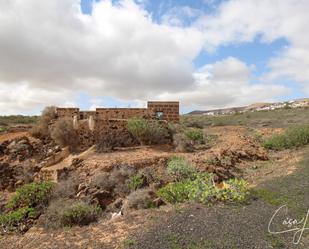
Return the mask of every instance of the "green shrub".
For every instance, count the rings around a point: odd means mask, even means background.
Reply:
[[[0,133],[3,132],[4,132],[8,129],[5,127],[0,127]]]
[[[84,225],[88,225],[89,223],[97,221],[99,215],[101,211],[101,209],[97,206],[93,205],[89,205],[85,203],[81,202],[81,203],[74,204],[64,209],[62,213],[61,214],[61,222],[63,226]]]
[[[227,187],[222,189],[217,193],[216,198],[217,200],[226,201],[232,201],[241,202],[245,201],[247,196],[249,193],[248,187],[249,187],[248,183],[245,180],[241,179],[230,179],[226,181],[226,183]]]
[[[135,175],[129,178],[129,188],[132,190],[136,190],[141,187],[142,187],[143,183],[144,185],[144,180],[141,176],[137,175]]]
[[[26,184],[16,189],[16,192],[15,196],[11,199],[7,205],[7,208],[14,209],[16,209],[22,207],[28,207],[32,208],[37,207],[39,208],[47,205],[51,196],[54,186],[54,184],[50,182],[46,182],[44,183],[34,183]]]
[[[196,172],[195,168],[194,168],[188,163],[184,157],[174,156],[173,156],[169,159],[168,163],[167,168],[168,173],[174,176],[179,180],[192,177]]]
[[[291,128],[285,131],[285,133],[279,135],[275,135],[269,139],[264,142],[263,146],[268,149],[279,150],[287,149],[295,147],[300,147],[309,144],[309,126],[305,126],[303,127],[297,127]]]
[[[289,145],[287,137],[284,135],[274,135],[269,139],[264,142],[263,145],[266,149],[281,150],[288,148],[289,148]]]
[[[159,121],[150,120],[142,119],[130,119],[128,122],[127,127],[128,131],[138,140],[141,145],[145,145],[156,144],[165,143],[166,139],[169,135],[168,133],[168,129],[162,126]]]
[[[38,116],[32,116],[14,115],[11,115],[7,116],[0,116],[0,125],[2,125],[6,126],[10,124],[33,124],[37,122],[38,118]]]
[[[226,181],[228,182],[223,182],[223,188],[217,188],[213,182],[213,175],[208,173],[202,173],[200,174],[196,174],[195,179],[191,180],[187,179],[180,182],[170,183],[160,189],[157,193],[162,199],[170,203],[175,203],[188,201],[208,204],[217,201],[236,201],[240,202],[245,200],[248,194],[248,185],[245,181],[241,179],[235,179]]]
[[[1,215],[0,216],[0,233],[4,233],[3,234],[14,231],[19,231],[21,232],[24,228],[21,227],[22,224],[26,222],[27,218],[34,218],[36,215],[35,208],[24,207],[22,208],[15,210],[17,211],[12,211],[8,213]]]
[[[157,195],[167,202],[170,203],[174,204],[180,202],[184,202],[189,200],[189,196],[190,190],[189,191],[191,181],[189,180],[184,180],[186,181],[170,183],[158,190]]]
[[[203,142],[204,136],[203,131],[201,129],[197,129],[191,128],[193,129],[189,129],[184,132],[186,133],[184,133],[187,138],[195,142]]]

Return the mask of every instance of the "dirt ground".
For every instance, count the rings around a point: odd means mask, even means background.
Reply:
[[[309,184],[308,180],[309,172],[309,148],[295,151],[286,151],[279,153],[267,153],[259,144],[254,135],[258,133],[265,137],[275,133],[280,133],[282,129],[261,128],[253,131],[244,127],[236,126],[222,126],[207,128],[205,132],[216,136],[216,141],[211,148],[198,150],[193,153],[175,153],[170,146],[148,147],[143,147],[119,150],[111,153],[98,154],[92,149],[77,155],[71,155],[72,158],[79,158],[83,160],[82,164],[75,170],[86,179],[102,171],[110,171],[114,165],[123,164],[133,165],[137,167],[155,166],[166,162],[170,156],[176,154],[183,155],[199,167],[204,167],[207,160],[215,158],[224,159],[228,157],[233,162],[228,164],[228,170],[234,167],[248,180],[252,187],[254,194],[248,203],[242,205],[222,204],[210,207],[195,204],[169,205],[163,206],[158,209],[141,210],[130,213],[115,220],[106,217],[86,227],[77,227],[47,231],[40,227],[39,223],[23,235],[15,235],[0,237],[0,248],[51,248],[161,248],[211,248],[215,249],[246,248],[309,248],[309,235],[305,232],[299,245],[293,245],[293,232],[281,235],[272,235],[268,233],[267,226],[272,215],[280,205],[288,203],[290,210],[290,215],[300,219],[309,207]],[[0,142],[20,136],[30,136],[23,132],[18,133],[0,135]],[[59,163],[49,168],[68,167],[70,163]],[[280,225],[280,220],[273,225],[279,229]]]
[[[30,137],[31,137],[29,133],[27,132],[10,132],[8,133],[4,133],[0,134],[0,143],[1,143],[8,140],[12,140],[16,138],[25,136]]]

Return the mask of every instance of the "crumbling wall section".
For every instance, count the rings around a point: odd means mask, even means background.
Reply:
[[[123,119],[138,118],[142,118],[149,119],[153,117],[153,111],[146,108],[97,108],[96,111],[96,118],[97,120],[116,119]]]
[[[70,118],[74,124],[74,126],[79,136],[79,143],[82,148],[87,148],[97,143],[99,139],[109,136],[111,136],[117,140],[118,147],[137,145],[137,142],[127,130],[127,123],[128,119],[134,118],[153,119],[164,120],[168,122],[179,122],[179,102],[173,102],[149,101],[147,108],[97,108],[96,111],[80,111],[79,108],[57,108],[57,118]]]
[[[179,102],[171,101],[164,102],[160,101],[149,101],[148,104],[148,109],[152,111],[153,114],[154,112],[154,117],[160,119],[165,120],[169,122],[179,122]]]
[[[74,116],[80,117],[79,116],[79,108],[58,108],[56,109],[57,115],[57,117],[60,118],[74,118]]]

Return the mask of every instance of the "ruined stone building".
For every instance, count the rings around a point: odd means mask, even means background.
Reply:
[[[122,141],[130,141],[130,136],[126,128],[127,120],[133,118],[139,118],[156,120],[160,120],[168,122],[179,122],[179,102],[171,101],[166,102],[156,101],[149,101],[147,104],[147,108],[98,108],[94,111],[82,111],[78,108],[57,108],[56,111],[57,118],[68,118],[72,119],[75,127],[79,134],[81,144],[86,147],[94,144],[97,139],[107,133],[112,133],[118,137],[123,137]]]

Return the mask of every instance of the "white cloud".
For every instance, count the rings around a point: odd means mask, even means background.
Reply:
[[[15,84],[9,84],[0,82],[0,113],[3,115],[7,115],[19,113],[39,113],[43,107],[47,105],[56,105],[73,106],[74,103],[67,100],[72,99],[75,98],[70,91],[62,91],[59,95],[58,91],[45,90],[41,88],[34,89],[26,82],[19,82]]]
[[[308,66],[309,37],[306,31],[308,20],[309,2],[304,0],[258,0],[232,0],[223,2],[214,14],[206,15],[188,7],[182,8],[181,14],[186,18],[198,20],[194,24],[185,26],[180,17],[174,25],[170,18],[176,13],[172,10],[166,13],[166,22],[159,24],[153,21],[150,14],[143,9],[144,1],[122,0],[113,5],[111,0],[103,0],[93,4],[93,15],[85,15],[81,13],[79,0],[0,0],[0,113],[26,112],[51,104],[71,104],[80,92],[84,92],[96,98],[100,96],[111,96],[124,100],[133,100],[139,102],[147,99],[166,98],[179,98],[185,105],[214,106],[227,106],[270,99],[286,92],[286,88],[267,83],[281,77],[288,77],[302,83],[305,88],[309,83]],[[291,45],[269,63],[273,70],[263,78],[268,80],[254,85],[250,84],[253,65],[247,65],[232,57],[195,70],[192,62],[204,48],[210,51],[221,45],[253,40],[260,34],[264,42],[269,42],[281,37],[287,38]]]
[[[132,1],[126,0],[114,5],[108,0],[99,2],[94,4],[92,17],[81,13],[78,0],[58,0],[48,1],[24,0],[0,1],[0,80],[8,85],[23,81],[27,81],[29,89],[36,91],[48,90],[59,92],[59,99],[63,98],[62,92],[70,90],[72,92],[85,91],[95,96],[110,95],[125,99],[143,99],[159,94],[163,89],[175,92],[185,89],[193,83],[192,68],[192,61],[200,51],[202,46],[201,33],[192,28],[180,28],[155,24],[151,19],[148,13]],[[0,109],[1,113],[6,109]]]
[[[308,13],[309,9],[309,1],[305,0],[258,0],[232,0],[223,2],[215,14],[201,16],[195,24],[205,35],[205,47],[208,51],[212,51],[222,44],[238,44],[242,42],[251,42],[259,35],[262,42],[268,43],[280,38],[284,38],[289,42],[289,46],[282,51],[275,57],[270,60],[269,65],[271,69],[270,75],[265,75],[266,79],[273,80],[288,77],[298,83],[303,83],[303,87],[309,86],[309,76],[308,72],[309,62],[309,36],[308,29],[309,17]]]
[[[233,57],[228,58],[213,64],[206,65],[198,70],[194,75],[195,77],[195,84],[190,91],[186,91],[176,94],[165,93],[161,95],[161,99],[172,98],[176,98],[181,99],[183,105],[199,108],[211,109],[213,108],[233,106],[241,106],[256,102],[261,102],[274,101],[274,97],[289,93],[289,88],[273,84],[249,84],[252,78],[253,65],[247,65],[243,62]]]
[[[189,26],[189,24],[195,20],[204,13],[201,10],[195,9],[188,6],[176,6],[171,8],[161,17],[161,19],[162,23],[173,26]]]

